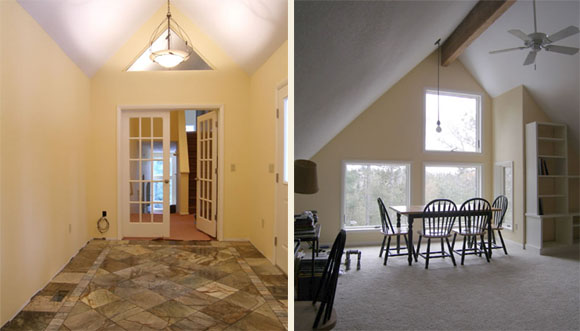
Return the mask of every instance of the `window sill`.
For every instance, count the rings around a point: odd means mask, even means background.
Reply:
[[[448,155],[455,154],[474,155],[481,155],[484,153],[481,151],[473,151],[475,152],[467,151],[448,151],[432,150],[428,150],[424,149],[424,153],[443,154],[450,154]]]
[[[375,232],[379,231],[379,233],[381,229],[379,226],[378,228],[372,227],[362,227],[358,228],[348,227],[343,227],[343,229],[347,232]]]

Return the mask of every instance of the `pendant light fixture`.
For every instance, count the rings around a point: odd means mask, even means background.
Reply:
[[[170,0],[167,1],[168,8],[166,18],[155,30],[152,35],[149,43],[151,52],[150,57],[151,60],[166,68],[172,68],[187,60],[193,51],[188,35],[172,17],[170,9]],[[166,46],[156,50],[153,49],[155,41],[157,40],[162,33],[166,33]]]
[[[441,61],[440,60],[441,50],[440,43],[441,39],[438,39],[435,43],[438,47],[438,51],[437,72],[437,123],[436,132],[439,133],[443,130],[442,129],[440,125],[439,112],[440,114],[440,65]]]

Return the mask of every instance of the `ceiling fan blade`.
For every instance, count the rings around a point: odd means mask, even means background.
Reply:
[[[533,51],[530,51],[527,56],[523,64],[524,66],[527,65],[533,64],[535,61],[536,56],[537,52]]]
[[[561,30],[553,34],[547,36],[547,39],[551,42],[555,42],[559,40],[563,39],[578,33],[580,31],[578,27],[574,26],[568,26],[568,27]]]
[[[521,50],[526,48],[528,47],[517,47],[505,49],[490,51],[489,54],[496,54],[498,53],[507,52],[515,50]]]
[[[515,36],[524,41],[528,41],[532,39],[526,34],[522,31],[518,29],[510,29],[512,30],[508,30],[508,32]]]
[[[572,55],[576,54],[579,50],[578,48],[572,47],[553,45],[548,45],[543,48],[547,51],[565,54]]]

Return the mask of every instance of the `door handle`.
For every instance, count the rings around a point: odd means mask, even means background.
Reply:
[[[170,183],[169,182],[169,179],[165,179],[164,182],[166,184]]]

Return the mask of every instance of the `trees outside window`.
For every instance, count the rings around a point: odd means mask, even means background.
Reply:
[[[425,204],[434,199],[444,198],[452,200],[458,207],[466,200],[477,197],[481,197],[481,170],[482,166],[479,164],[472,165],[464,164],[426,164],[424,174]]]
[[[455,93],[444,91],[440,91],[438,100],[437,91],[427,90],[425,94],[425,151],[432,151],[475,152],[481,152],[481,97],[477,95]],[[436,132],[438,110],[439,108],[439,119],[441,123],[442,132]]]
[[[409,204],[410,198],[410,164],[406,163],[371,162],[349,162],[343,163],[343,214],[342,227],[346,229],[353,229],[376,228],[380,227],[381,221],[377,202],[377,198],[381,197],[387,207],[394,205],[405,205]],[[395,221],[395,214],[389,211],[392,220]]]

